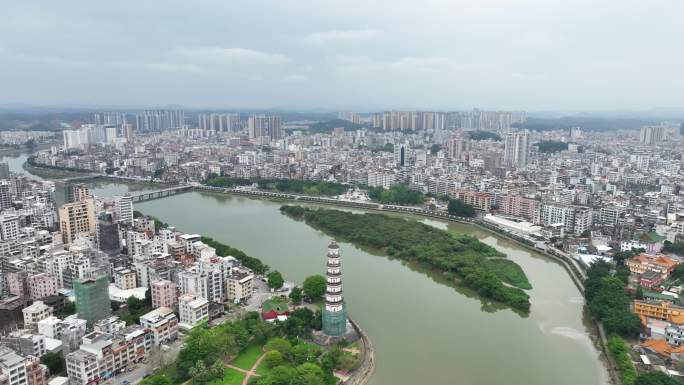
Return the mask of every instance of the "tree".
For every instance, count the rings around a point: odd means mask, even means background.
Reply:
[[[450,199],[448,205],[448,214],[464,217],[475,217],[475,211],[474,207],[466,203],[459,199]]]
[[[289,297],[294,304],[298,304],[301,303],[302,297],[302,290],[298,287],[294,287],[291,291],[289,295]]]
[[[139,299],[138,298],[134,296],[130,296],[126,301],[127,306],[131,312],[141,310],[144,306],[144,301]]]
[[[316,346],[304,343],[299,344],[294,346],[291,353],[293,362],[296,364],[303,364],[307,362],[316,362],[317,358],[322,353],[320,349]]]
[[[58,311],[55,315],[59,317],[66,317],[70,315],[76,314],[76,310],[75,303],[69,300],[65,301],[64,307]]]
[[[644,373],[639,375],[633,385],[680,385],[682,384],[678,381],[661,372],[650,372],[648,373]]]
[[[439,144],[433,144],[430,149],[430,151],[431,155],[435,155],[440,151],[441,147]]]
[[[643,300],[644,298],[644,293],[643,289],[641,285],[639,285],[636,290],[636,291],[635,295],[636,299]]]
[[[49,370],[51,375],[56,375],[61,373],[64,369],[64,360],[61,353],[47,352],[41,358],[41,362],[47,366]]]
[[[270,368],[274,368],[274,367],[282,365],[284,361],[282,354],[279,351],[275,350],[271,350],[273,351],[268,351],[265,355],[264,360],[266,365]]]
[[[267,275],[268,284],[269,288],[274,289],[279,289],[283,286],[284,282],[284,280],[280,272],[276,270],[271,272]]]
[[[265,351],[270,351],[274,350],[280,352],[283,356],[287,357],[291,353],[292,347],[291,343],[285,339],[277,337],[270,340],[265,346]]]
[[[304,292],[310,299],[315,300],[321,298],[324,294],[326,290],[326,279],[321,275],[313,275],[308,277],[304,280],[303,287]]]
[[[278,366],[273,368],[270,374],[262,377],[257,381],[256,385],[289,385],[294,384],[295,379],[298,375],[298,372],[294,368],[287,366]]]
[[[300,385],[322,385],[324,382],[324,374],[322,369],[318,365],[311,363],[307,362],[297,367],[296,370],[297,375],[293,384]]]

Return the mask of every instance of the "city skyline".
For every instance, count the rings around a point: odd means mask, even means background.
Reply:
[[[0,76],[7,91],[0,99],[0,104],[75,105],[183,105],[188,107],[370,109],[465,109],[477,106],[487,109],[560,110],[583,111],[662,108],[682,106],[681,85],[678,68],[683,53],[673,48],[674,36],[681,36],[683,27],[668,16],[684,11],[682,3],[671,1],[660,7],[634,2],[566,2],[529,0],[515,4],[493,0],[481,3],[433,1],[426,3],[411,1],[369,4],[351,2],[342,7],[303,1],[282,3],[268,1],[250,4],[202,3],[191,8],[178,1],[161,8],[151,4],[107,4],[75,3],[54,5],[31,1],[5,6],[7,21],[0,29],[6,38],[0,46]],[[652,20],[658,20],[657,28],[649,28]]]

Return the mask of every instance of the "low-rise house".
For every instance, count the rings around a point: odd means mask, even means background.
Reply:
[[[209,302],[207,299],[190,294],[185,294],[179,298],[180,327],[187,330],[191,329],[202,322],[208,320],[209,316]]]
[[[179,326],[178,319],[171,309],[166,307],[160,307],[140,317],[140,324],[151,331],[154,337],[154,343],[158,345],[174,341],[178,336]]]
[[[640,316],[666,321],[676,324],[684,324],[684,308],[682,307],[676,306],[667,301],[649,301],[635,300],[633,303],[633,309],[634,313]]]
[[[664,280],[663,276],[659,272],[652,270],[648,270],[642,274],[639,278],[640,285],[646,288],[652,288],[656,287],[661,284]]]
[[[667,256],[659,255],[641,254],[625,261],[626,265],[633,274],[641,275],[650,270],[657,272],[661,275],[663,279],[667,279],[667,278],[677,265],[677,262]]]
[[[227,285],[227,300],[237,303],[244,301],[251,297],[254,291],[253,284],[254,275],[250,272],[246,270],[242,270],[234,268],[231,275],[228,276]]]
[[[22,311],[24,318],[24,326],[28,328],[34,326],[40,321],[52,315],[53,309],[49,306],[45,305],[42,301],[36,301],[31,305],[23,309]]]

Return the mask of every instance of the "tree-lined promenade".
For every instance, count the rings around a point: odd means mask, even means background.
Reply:
[[[521,288],[531,287],[522,269],[512,261],[502,259],[504,255],[473,237],[453,234],[416,221],[379,214],[355,214],[338,210],[305,208],[300,206],[281,206],[281,212],[295,219],[304,221],[311,226],[327,234],[363,247],[367,247],[382,251],[391,257],[427,266],[455,282],[477,291],[481,297],[497,301],[523,311],[529,311],[530,306],[529,297]]]

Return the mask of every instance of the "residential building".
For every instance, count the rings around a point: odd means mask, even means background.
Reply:
[[[529,153],[529,133],[526,129],[521,131],[511,131],[505,135],[504,162],[508,167],[525,168],[527,165],[527,161]]]
[[[235,303],[242,302],[251,297],[254,291],[253,283],[254,277],[252,273],[246,270],[242,270],[235,268],[230,276],[228,276],[227,283],[227,299]]]
[[[126,290],[133,289],[137,287],[136,280],[136,274],[133,270],[126,268],[122,267],[114,268],[114,280],[116,287],[122,290]]]
[[[117,220],[121,223],[127,224],[131,226],[134,224],[133,207],[133,198],[130,194],[126,194],[116,199],[116,206]]]
[[[154,341],[156,345],[167,343],[173,341],[178,337],[179,325],[178,319],[171,308],[165,307],[160,307],[140,317],[140,325],[152,331],[154,337]]]
[[[63,241],[66,244],[73,242],[77,235],[82,233],[95,234],[96,228],[94,202],[92,198],[88,198],[81,201],[65,204],[59,208],[59,215],[60,229],[62,233]]]
[[[161,280],[151,283],[151,288],[152,308],[159,308],[164,307],[173,309],[177,307],[178,297],[177,287],[175,283],[169,280]]]
[[[209,312],[209,301],[201,297],[190,294],[186,294],[179,297],[179,301],[180,327],[187,330],[191,329],[204,321],[208,320]]]
[[[251,115],[248,119],[248,132],[250,138],[268,137],[271,140],[277,140],[282,138],[281,125],[281,117],[276,115],[266,115],[262,114],[260,115]]]
[[[50,296],[57,295],[57,291],[58,287],[56,278],[46,273],[37,273],[39,274],[30,275],[27,279],[28,283],[29,297],[34,300],[45,298]]]
[[[30,327],[37,326],[36,324],[40,321],[48,317],[52,316],[53,311],[52,307],[46,305],[41,301],[35,301],[31,306],[26,307],[22,310],[24,319],[24,326],[28,328]]]
[[[18,354],[13,350],[6,346],[0,345],[0,383],[5,383],[9,385],[28,385],[26,373],[26,362],[25,358]]]

